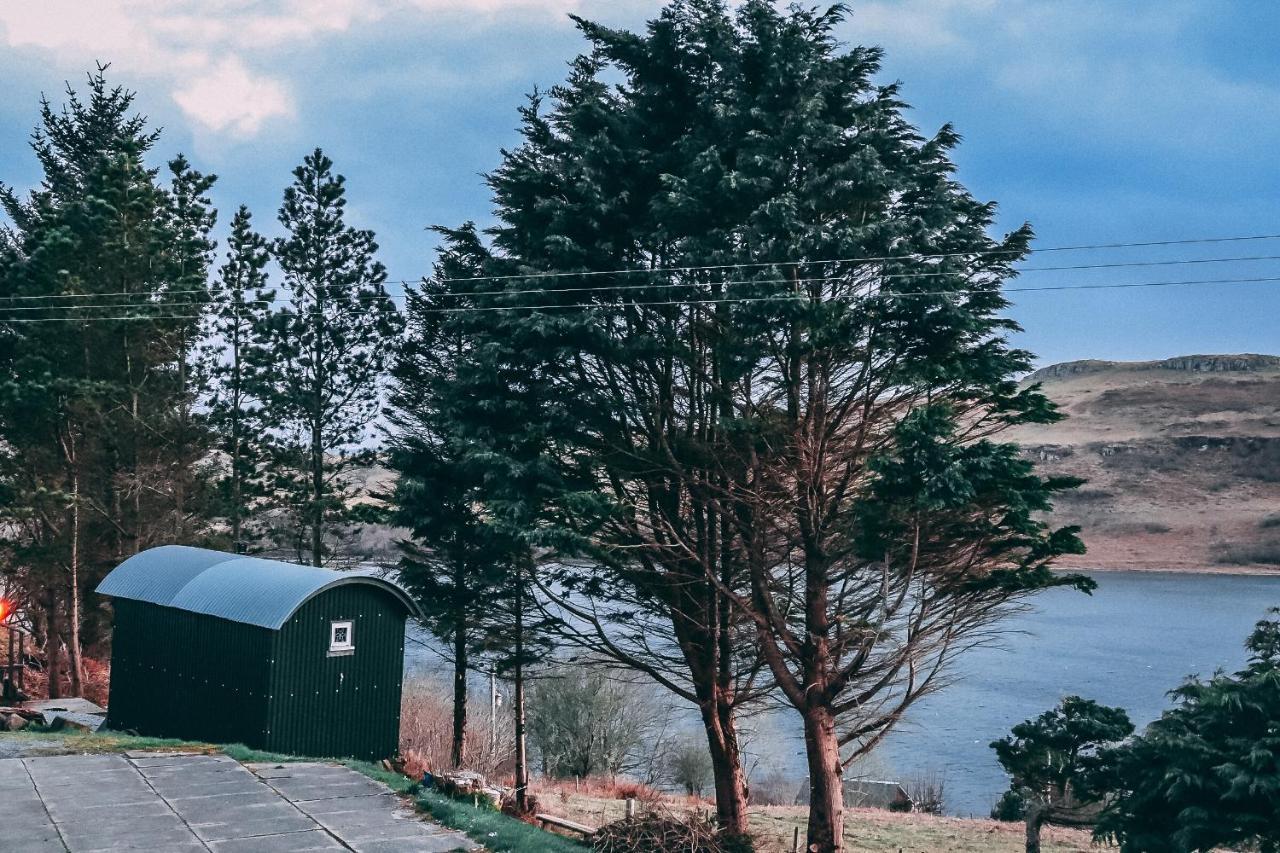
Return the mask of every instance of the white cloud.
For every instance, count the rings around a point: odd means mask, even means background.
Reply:
[[[504,21],[513,13],[546,15],[563,20],[564,14],[591,5],[583,0],[274,0],[40,0],[36,2],[0,2],[0,45],[32,53],[67,73],[78,73],[95,60],[111,61],[119,71],[161,81],[178,107],[194,124],[214,134],[246,139],[261,133],[271,122],[292,118],[296,111],[289,69],[278,64],[279,52],[350,34],[355,29],[378,24],[392,14],[409,15],[428,21],[443,16]]]
[[[254,75],[236,58],[229,56],[173,91],[173,99],[187,115],[202,126],[216,132],[228,132],[241,137],[254,136],[270,119],[290,116],[294,113],[293,102],[284,84],[272,79]]]

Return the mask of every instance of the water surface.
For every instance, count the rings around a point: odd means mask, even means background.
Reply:
[[[1171,706],[1166,694],[1190,674],[1209,676],[1217,669],[1238,670],[1245,662],[1244,640],[1269,607],[1280,606],[1280,576],[1257,576],[1139,572],[1107,572],[1094,575],[1099,587],[1092,596],[1061,588],[1038,596],[1031,611],[1012,618],[1000,648],[979,648],[959,660],[955,684],[913,706],[905,723],[881,745],[868,767],[903,780],[923,771],[944,774],[947,811],[962,815],[985,815],[1008,783],[988,743],[1007,734],[1014,724],[1044,711],[1072,693],[1125,709],[1140,728]],[[743,724],[750,734],[748,764],[757,774],[779,770],[799,785],[807,774],[798,717],[791,711],[777,711]],[[440,672],[444,662],[421,646],[410,642],[405,649],[411,669]],[[697,717],[690,708],[687,723],[692,733],[697,731]]]

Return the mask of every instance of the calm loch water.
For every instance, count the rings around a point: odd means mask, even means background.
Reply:
[[[1170,706],[1166,693],[1190,674],[1210,675],[1217,669],[1236,670],[1245,663],[1244,639],[1269,607],[1280,607],[1280,576],[1201,575],[1145,572],[1097,573],[1098,589],[1092,596],[1061,589],[1040,595],[1031,611],[1012,618],[1000,648],[977,649],[958,661],[956,684],[914,706],[906,723],[888,738],[868,764],[870,772],[906,779],[924,771],[944,774],[947,810],[953,814],[985,816],[1008,782],[987,744],[1007,734],[1012,725],[1042,712],[1072,693],[1126,709],[1140,728]],[[749,739],[748,764],[761,773],[779,769],[799,785],[807,773],[798,721],[790,711],[776,711],[743,722]],[[406,647],[409,668],[442,675],[444,668],[439,657],[413,642]],[[697,731],[697,718],[690,708],[687,722],[692,733]]]
[[[1197,575],[1166,573],[1109,572],[1095,574],[1099,589],[1091,596],[1058,589],[1039,596],[1034,610],[1010,620],[1009,626],[1019,632],[1003,638],[1002,647],[976,650],[958,662],[956,684],[914,706],[907,723],[888,738],[870,764],[905,779],[922,770],[943,772],[947,810],[953,814],[985,816],[1008,782],[987,744],[1007,734],[1012,725],[1038,714],[1072,693],[1126,709],[1140,728],[1170,706],[1166,693],[1190,674],[1211,675],[1215,669],[1236,670],[1245,663],[1244,640],[1269,607],[1280,606],[1280,576]],[[772,749],[762,746],[761,752],[805,775],[802,745],[786,732],[785,720],[773,720],[779,726]]]

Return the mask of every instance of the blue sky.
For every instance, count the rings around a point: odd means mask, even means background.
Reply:
[[[320,144],[349,178],[350,219],[377,232],[392,278],[416,278],[430,267],[434,242],[426,225],[485,219],[490,205],[479,175],[497,165],[500,147],[515,143],[516,108],[529,90],[555,84],[582,43],[565,16],[571,11],[618,26],[639,27],[661,4],[636,0],[221,0],[47,0],[0,5],[0,181],[26,188],[39,178],[26,143],[41,92],[57,97],[65,79],[79,80],[95,60],[113,62],[112,77],[139,92],[139,108],[165,129],[160,154],[185,153],[202,169],[221,176],[215,193],[224,224],[237,203],[249,203],[262,229],[272,233],[281,191],[304,153]],[[856,3],[841,35],[850,43],[877,43],[887,50],[884,78],[901,80],[917,124],[928,132],[951,120],[965,137],[958,154],[960,177],[978,197],[999,201],[1002,230],[1030,220],[1042,247],[1280,233],[1280,66],[1274,46],[1280,33],[1280,4],[1185,0],[880,0]],[[1019,340],[1045,363],[1078,358],[1152,358],[1195,352],[1280,352],[1280,282],[1251,284],[1021,294],[1012,313],[1027,329]],[[1280,260],[1069,272],[1027,272],[1013,287],[1280,276]],[[1050,253],[1033,257],[1025,266],[1280,255],[1280,240],[1162,248]]]

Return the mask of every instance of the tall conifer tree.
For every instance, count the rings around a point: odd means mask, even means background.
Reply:
[[[69,87],[61,110],[43,100],[32,146],[43,172],[41,185],[27,197],[0,186],[0,200],[13,224],[7,235],[2,295],[11,298],[0,315],[10,358],[0,385],[0,434],[13,462],[14,499],[5,509],[17,564],[30,566],[31,599],[44,607],[43,640],[51,671],[50,691],[58,692],[61,648],[69,650],[72,691],[81,690],[81,648],[96,637],[106,613],[81,603],[103,573],[125,557],[157,541],[192,535],[186,498],[192,491],[204,438],[193,417],[189,362],[202,310],[213,214],[205,193],[212,182],[179,157],[170,164],[171,187],[144,161],[158,138],[142,116],[131,114],[134,93],[108,84],[102,67],[89,77],[85,96]]]
[[[268,277],[265,268],[270,258],[266,240],[253,230],[250,211],[242,205],[232,220],[226,260],[220,268],[214,290],[211,329],[213,345],[208,368],[212,375],[209,420],[226,460],[225,472],[220,481],[220,496],[229,524],[233,552],[244,553],[248,550],[246,526],[256,497],[260,499],[263,455],[270,439],[261,416],[258,395],[263,370],[269,365],[261,338],[266,332],[274,292],[267,288]]]
[[[386,270],[375,258],[377,247],[373,233],[346,225],[345,177],[334,174],[332,161],[318,148],[294,171],[294,183],[286,189],[278,217],[288,234],[272,243],[272,252],[284,275],[288,303],[271,315],[264,340],[272,367],[265,375],[262,390],[264,411],[280,435],[276,482],[271,487],[289,515],[292,544],[299,558],[320,566],[333,554],[325,535],[339,535],[352,516],[348,481],[343,478],[355,465],[370,461],[364,445],[378,411],[383,376],[403,321],[385,289]]]

